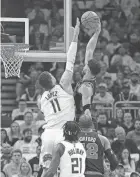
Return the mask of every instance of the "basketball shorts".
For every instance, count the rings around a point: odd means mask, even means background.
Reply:
[[[55,146],[56,148],[57,144],[64,140],[63,133],[63,129],[45,129],[43,133],[42,134],[41,138],[42,142],[41,150],[40,159],[40,165],[42,165],[42,167],[47,168],[49,168],[50,162],[51,164],[52,154],[53,153]]]

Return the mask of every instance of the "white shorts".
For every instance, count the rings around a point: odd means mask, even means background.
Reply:
[[[41,138],[42,142],[41,150],[40,159],[40,165],[42,165],[44,167],[48,168],[51,161],[52,154],[54,150],[54,149],[57,145],[59,143],[64,140],[63,133],[63,129],[45,129],[43,133],[42,134]]]

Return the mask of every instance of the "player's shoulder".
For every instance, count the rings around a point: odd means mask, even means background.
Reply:
[[[65,146],[63,142],[59,142],[61,143],[58,143],[56,149],[56,153],[59,153],[61,157],[64,153],[65,151]]]

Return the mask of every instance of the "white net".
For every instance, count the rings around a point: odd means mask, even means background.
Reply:
[[[9,77],[16,76],[20,77],[20,71],[25,54],[21,52],[25,52],[29,49],[29,45],[27,44],[1,44],[1,59],[3,63],[5,70],[5,77],[7,78]]]

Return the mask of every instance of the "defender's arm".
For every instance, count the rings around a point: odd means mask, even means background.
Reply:
[[[63,154],[65,150],[65,146],[64,148],[63,143],[62,145],[61,143],[57,145],[57,148],[56,148],[52,157],[53,157],[50,165],[49,169],[44,172],[43,171],[42,177],[54,177],[54,176],[56,173],[60,163],[60,159]]]
[[[96,47],[97,41],[98,41],[98,37],[100,33],[101,29],[101,25],[99,20],[99,24],[98,27],[96,31],[92,37],[89,41],[86,48],[85,61],[85,65],[87,65],[89,60],[93,59],[93,54]]]
[[[73,39],[70,46],[68,51],[67,56],[66,68],[64,73],[61,78],[60,83],[60,84],[66,92],[71,93],[69,94],[73,94],[73,91],[71,86],[72,82],[73,74],[73,70],[76,57],[77,49],[77,44],[78,40],[79,30],[80,23],[78,18],[77,17],[77,22],[74,30],[74,34]]]
[[[110,142],[109,141],[106,137],[102,136],[104,143],[104,147],[105,151],[104,152],[110,163],[110,167],[111,171],[114,171],[118,165],[118,161],[116,157],[111,148]]]

